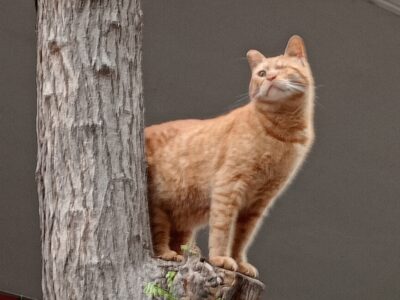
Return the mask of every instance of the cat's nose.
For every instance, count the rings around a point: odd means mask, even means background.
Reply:
[[[266,77],[268,77],[266,78],[270,81],[274,80],[277,76],[277,73],[275,72],[271,73],[273,72],[269,72]]]

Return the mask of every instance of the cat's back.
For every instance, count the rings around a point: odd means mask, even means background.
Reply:
[[[199,152],[200,149],[209,151],[213,149],[224,137],[234,121],[233,115],[234,111],[230,112],[230,113],[210,119],[188,119],[172,121],[149,126],[145,128],[145,135],[146,153],[148,158],[154,155],[159,154],[164,151],[173,149],[178,156],[189,151],[192,153]]]
[[[188,130],[189,129],[204,122],[204,120],[194,119],[187,119],[181,120],[170,121],[162,123],[149,126],[145,128],[145,132],[146,142],[150,140],[159,138],[161,142],[166,142],[171,139],[177,136],[178,134]]]
[[[174,140],[178,139],[186,132],[200,125],[204,122],[203,120],[193,119],[187,119],[185,120],[181,120],[171,121],[146,127],[144,131],[145,135],[145,139],[146,153],[147,157],[151,157],[158,150],[162,150],[165,146],[174,142]]]

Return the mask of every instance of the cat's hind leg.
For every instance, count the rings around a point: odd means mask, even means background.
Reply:
[[[152,207],[150,216],[151,222],[151,227],[153,247],[155,256],[162,259],[166,260],[181,261],[183,260],[183,256],[179,254],[175,251],[170,248],[171,223],[167,213],[160,208],[156,207]]]

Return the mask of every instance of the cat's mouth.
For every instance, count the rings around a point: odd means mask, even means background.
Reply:
[[[266,101],[275,101],[280,99],[285,98],[286,91],[278,84],[274,82],[267,82],[260,87],[257,97],[258,99]]]
[[[282,92],[283,92],[287,91],[278,85],[280,84],[276,84],[276,82],[271,82],[268,87],[265,95],[268,96],[268,95],[271,91],[275,89]]]
[[[264,82],[260,87],[258,93],[257,98],[264,101],[274,101],[283,100],[292,96],[296,94],[303,94],[305,91],[305,85],[298,83],[294,83],[287,81],[279,80],[275,80],[270,82]]]

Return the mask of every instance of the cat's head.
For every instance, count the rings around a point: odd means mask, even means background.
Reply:
[[[290,38],[284,54],[276,57],[266,57],[256,50],[248,50],[247,57],[252,73],[249,90],[249,95],[251,100],[269,104],[276,104],[291,100],[304,98],[302,96],[312,93],[314,83],[308,62],[303,39],[296,35]]]

